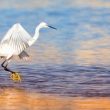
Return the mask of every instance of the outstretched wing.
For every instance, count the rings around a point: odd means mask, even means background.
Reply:
[[[27,31],[18,23],[16,24],[14,24],[11,28],[10,30],[9,28],[9,30],[5,36],[1,41],[1,46],[5,45],[7,47],[12,51],[13,51],[14,54],[18,55],[19,54],[29,46],[28,42],[31,38],[31,36],[27,33],[29,32],[25,32]]]

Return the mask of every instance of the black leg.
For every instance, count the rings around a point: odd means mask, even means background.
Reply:
[[[6,60],[0,65],[3,67],[4,67],[4,62],[5,64]]]
[[[12,73],[15,72],[7,68],[8,62],[5,66],[4,64],[8,61],[6,59],[1,65],[4,69],[4,70]]]
[[[6,71],[11,72],[10,78],[14,81],[21,81],[21,77],[18,72],[15,72],[11,70],[8,68],[7,69],[8,63],[9,60],[5,60],[1,65],[4,69]],[[5,65],[5,63],[6,63],[6,64]]]

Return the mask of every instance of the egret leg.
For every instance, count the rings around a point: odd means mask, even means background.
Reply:
[[[11,72],[10,78],[14,81],[21,81],[21,77],[19,73],[17,72],[15,72],[11,70],[8,68],[7,69],[8,63],[8,61],[6,59],[1,65],[4,69],[6,71]],[[5,64],[6,62],[6,66]]]
[[[8,63],[7,60],[6,60],[0,65],[5,69],[3,70],[13,73],[11,72],[15,72],[13,71],[8,68],[7,69]],[[6,65],[3,64],[7,63]]]

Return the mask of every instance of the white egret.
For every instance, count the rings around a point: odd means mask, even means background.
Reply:
[[[39,36],[39,32],[41,28],[50,28],[57,29],[53,27],[48,25],[47,23],[43,22],[42,22],[36,27],[34,36],[32,38],[29,34],[19,23],[14,24],[8,31],[4,37],[1,41],[0,44],[0,57],[5,59],[1,65],[4,69],[6,71],[8,71],[12,73],[11,76],[19,78],[19,80],[21,79],[19,74],[18,73],[11,70],[12,69],[7,68],[8,64],[11,60],[13,57],[14,56],[19,56],[20,59],[23,59],[29,57],[29,56],[25,51],[25,49],[29,47],[34,44],[36,40],[37,40]],[[14,78],[11,79],[15,80]]]

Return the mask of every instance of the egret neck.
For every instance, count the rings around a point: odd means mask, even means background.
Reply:
[[[38,38],[39,36],[39,32],[41,28],[44,28],[40,26],[42,25],[38,25],[35,30],[35,32],[34,36],[30,39],[28,43],[29,45],[30,46],[34,44]]]

